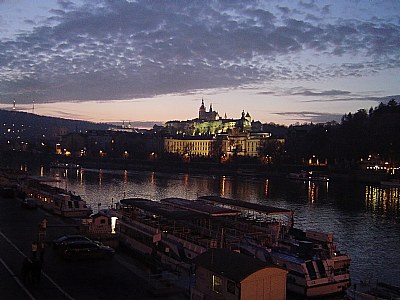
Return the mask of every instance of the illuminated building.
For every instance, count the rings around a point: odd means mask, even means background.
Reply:
[[[252,157],[262,158],[268,143],[271,139],[271,133],[261,133],[251,132],[252,120],[250,114],[242,110],[241,119],[228,119],[225,114],[225,118],[220,118],[218,112],[213,111],[211,104],[209,111],[206,110],[203,98],[200,106],[198,118],[192,120],[182,121],[170,121],[165,124],[165,127],[171,136],[164,139],[164,152],[186,156],[209,157],[216,156],[226,160],[233,156]]]
[[[271,136],[271,133],[255,133],[241,132],[238,130],[233,130],[232,133],[228,134],[222,142],[222,153],[226,155],[228,158],[232,156],[260,157],[268,142]]]
[[[210,157],[214,154],[213,152],[215,145],[215,140],[211,138],[190,137],[188,138],[166,138],[164,141],[164,148],[165,152],[173,154],[178,154],[184,156],[184,155],[189,156]]]

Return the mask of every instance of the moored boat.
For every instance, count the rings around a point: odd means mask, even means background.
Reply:
[[[288,174],[287,177],[289,179],[295,180],[299,180],[306,181],[310,179],[310,177],[309,172],[303,171],[299,172],[293,172]]]
[[[309,297],[319,297],[334,294],[343,293],[350,284],[350,277],[349,268],[351,259],[346,253],[338,251],[333,239],[333,234],[307,230],[303,231],[294,227],[292,211],[231,199],[214,196],[199,197],[212,203],[220,203],[227,207],[240,209],[249,213],[250,217],[239,220],[245,224],[252,224],[252,230],[258,234],[247,235],[245,239],[241,239],[240,248],[241,252],[249,254],[265,261],[269,260],[276,264],[288,270],[287,281],[287,289],[292,292]]]
[[[77,170],[81,169],[81,166],[79,164],[71,163],[57,162],[59,161],[55,162],[51,162],[50,164],[50,168],[63,169],[72,169]]]
[[[57,215],[60,215],[66,217],[74,217],[79,218],[86,217],[93,213],[92,209],[87,204],[81,197],[65,190],[42,183],[40,180],[34,179],[30,179],[24,181],[19,187],[19,193],[25,195],[25,197],[34,198],[38,200],[37,205]]]
[[[287,177],[288,179],[305,181],[320,182],[327,182],[329,181],[329,177],[326,175],[319,172],[313,171],[303,171],[303,170],[300,172],[293,172],[288,174]]]
[[[350,284],[349,266],[350,262],[349,256],[336,250],[336,246],[333,240],[333,235],[310,231],[304,232],[293,227],[293,212],[289,210],[265,206],[231,199],[209,196],[204,196],[194,200],[178,198],[169,198],[156,201],[138,198],[124,199],[119,202],[114,213],[118,218],[118,224],[120,241],[137,252],[149,258],[155,258],[162,264],[174,268],[184,268],[189,269],[192,265],[193,258],[211,248],[225,248],[244,253],[256,257],[261,260],[274,263],[288,270],[288,290],[300,294],[310,297],[323,296],[343,292]]]

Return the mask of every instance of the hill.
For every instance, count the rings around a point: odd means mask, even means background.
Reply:
[[[97,123],[75,120],[43,116],[25,112],[2,110],[0,108],[0,135],[1,133],[0,145],[8,144],[15,145],[28,142],[30,143],[37,142],[41,140],[54,140],[61,136],[70,132],[84,132],[87,130],[103,130],[107,129],[112,125],[103,123]]]

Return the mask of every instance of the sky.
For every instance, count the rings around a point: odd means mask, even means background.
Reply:
[[[394,0],[277,1],[213,0],[70,0],[0,0],[0,108],[12,109],[14,100],[16,109],[43,115],[100,122],[128,122],[139,127],[145,127],[171,120],[186,120],[196,118],[202,100],[222,117],[239,118],[242,111],[249,112],[253,120],[288,125],[298,123],[340,121],[344,114],[374,107],[393,98],[400,102],[400,0]]]

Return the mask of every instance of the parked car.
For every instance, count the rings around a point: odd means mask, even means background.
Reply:
[[[82,241],[87,241],[92,242],[92,240],[85,236],[81,235],[65,235],[53,240],[53,247],[56,248],[61,248],[65,247],[65,245],[71,242]]]
[[[86,241],[82,240],[78,241],[70,242],[65,245],[63,249],[60,253],[64,259],[75,260],[81,260],[86,259],[84,260],[97,259],[111,259],[115,253],[115,251],[113,248],[91,241]]]
[[[38,200],[35,198],[26,198],[22,200],[21,205],[22,207],[30,209],[36,209],[38,206]]]
[[[0,196],[6,198],[15,198],[15,189],[11,187],[0,187]]]

